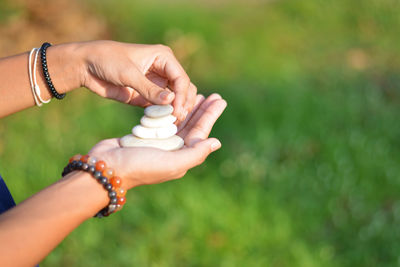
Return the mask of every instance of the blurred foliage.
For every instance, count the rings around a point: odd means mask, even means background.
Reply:
[[[290,0],[272,1],[127,1],[86,0],[82,5],[102,19],[114,40],[127,42],[150,43],[166,43],[172,47],[201,93],[219,92],[228,102],[228,107],[211,134],[222,140],[223,148],[210,157],[205,164],[189,172],[184,179],[168,183],[137,188],[128,193],[128,204],[122,212],[105,220],[91,220],[83,224],[43,261],[42,266],[394,266],[400,265],[400,230],[399,167],[400,137],[399,109],[400,105],[400,15],[400,2],[394,0],[334,1]],[[125,135],[139,119],[142,110],[105,100],[82,90],[70,94],[65,101],[50,104],[40,109],[34,108],[1,120],[0,128],[0,170],[18,202],[58,179],[66,158],[75,153],[84,153],[100,139]]]
[[[50,1],[42,0],[0,0],[0,34],[2,37],[0,43],[0,57],[23,52],[32,47],[38,47],[46,40],[54,44],[58,43],[89,40],[96,39],[109,38],[109,33],[106,23],[102,18],[91,12],[89,7],[80,3],[76,0],[54,0]]]

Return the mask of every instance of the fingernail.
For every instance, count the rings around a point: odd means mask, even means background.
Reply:
[[[159,98],[163,100],[167,100],[168,96],[169,96],[169,92],[165,91],[163,91],[159,94]]]
[[[211,150],[214,151],[215,151],[221,147],[221,143],[218,141],[216,141],[212,143],[211,146]]]

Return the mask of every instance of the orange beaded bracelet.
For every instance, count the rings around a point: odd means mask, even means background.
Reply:
[[[62,175],[63,177],[72,171],[79,170],[88,172],[107,190],[110,201],[108,205],[97,213],[94,217],[104,217],[121,210],[126,201],[125,195],[127,191],[121,187],[122,181],[119,177],[114,175],[114,169],[108,168],[105,162],[96,158],[92,156],[86,155],[83,156],[79,154],[70,158],[69,163],[64,169]]]

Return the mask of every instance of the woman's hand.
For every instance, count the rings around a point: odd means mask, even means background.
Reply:
[[[177,151],[165,151],[153,148],[122,148],[120,147],[118,138],[110,139],[102,141],[93,147],[89,154],[102,159],[110,166],[116,170],[116,174],[123,179],[124,187],[128,189],[133,187],[145,184],[155,184],[174,179],[181,178],[189,169],[202,163],[210,153],[220,148],[221,144],[216,138],[208,138],[210,132],[214,124],[225,108],[227,104],[218,94],[213,94],[206,99],[201,95],[197,95],[195,105],[192,111],[187,117],[179,126],[180,130],[178,134],[185,140],[185,147]]]
[[[79,49],[83,54],[84,62],[82,81],[82,86],[84,86],[101,96],[113,99],[134,105],[145,106],[151,103],[156,104],[168,104],[172,102],[174,109],[174,114],[181,122],[192,109],[196,100],[197,88],[191,83],[189,78],[169,47],[161,45],[145,45],[122,43],[111,41],[95,41],[80,44]]]
[[[47,49],[47,63],[53,84],[59,93],[66,93],[77,88],[84,86],[101,96],[134,105],[145,106],[151,104],[172,104],[174,108],[174,115],[182,122],[195,104],[197,90],[169,48],[162,45],[145,45],[122,43],[111,41],[89,41],[91,42],[61,44],[52,46]],[[36,104],[34,99],[26,66],[29,52],[18,55],[0,59],[0,118]],[[37,64],[37,82],[41,92],[41,96],[45,101],[52,97],[48,89],[48,85],[41,68],[41,60],[39,56]]]

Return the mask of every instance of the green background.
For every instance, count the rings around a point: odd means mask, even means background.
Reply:
[[[201,93],[219,92],[227,101],[229,105],[211,133],[223,143],[222,149],[210,156],[203,165],[192,170],[182,179],[162,184],[135,188],[128,193],[126,206],[123,211],[104,220],[89,220],[74,231],[43,261],[42,266],[400,266],[400,168],[399,164],[400,148],[400,2],[395,0],[374,0],[352,1],[345,0],[217,1],[104,1],[84,1],[112,30],[111,38],[119,41],[141,43],[163,43],[172,47]],[[54,101],[40,109],[33,108],[0,120],[0,170],[15,198],[19,202],[57,180],[68,158],[73,154],[86,152],[101,139],[125,135],[139,120],[143,110],[100,98],[82,89],[69,94],[63,102]]]

